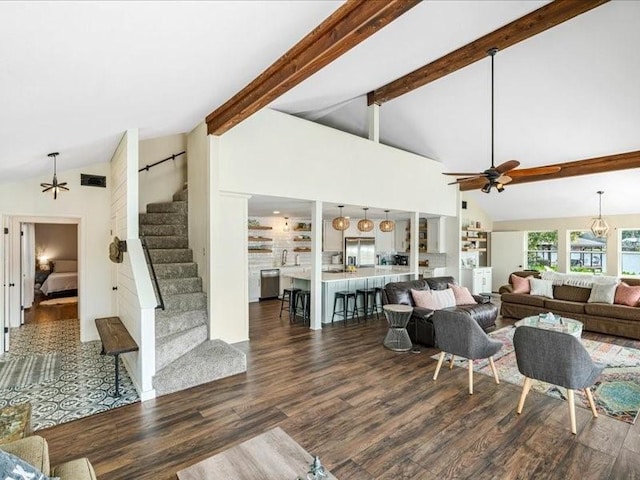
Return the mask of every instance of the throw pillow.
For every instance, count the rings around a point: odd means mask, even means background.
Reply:
[[[587,303],[601,303],[612,304],[614,303],[615,293],[617,288],[617,284],[606,284],[594,283],[592,287],[590,296]]]
[[[517,293],[526,294],[530,293],[530,284],[529,279],[534,276],[521,277],[517,275],[511,274],[511,284],[513,285],[513,289],[512,293]]]
[[[20,458],[10,453],[0,450],[0,478],[4,480],[21,480],[25,479],[40,480],[60,480],[45,475],[37,469]]]
[[[617,287],[615,292],[614,303],[617,304],[631,306],[631,307],[640,306],[640,286],[630,286],[624,282],[621,282]]]
[[[467,287],[460,286],[452,284],[448,284],[449,288],[453,291],[454,296],[456,305],[472,305],[477,303],[470,292]]]
[[[438,290],[417,290],[411,289],[412,296],[416,305],[416,306],[433,310],[437,310],[452,307],[456,305],[455,297],[453,293],[452,289]]]
[[[551,280],[547,280],[537,279],[532,277],[529,278],[530,286],[530,295],[536,295],[543,296],[549,298],[553,298],[553,285]]]
[[[565,274],[551,270],[541,272],[540,278],[544,280],[551,280],[553,285],[556,286],[563,285],[565,278]]]

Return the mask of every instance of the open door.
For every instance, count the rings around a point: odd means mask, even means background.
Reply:
[[[522,270],[526,265],[526,232],[520,231],[512,231],[508,232],[492,232],[491,237],[491,248],[492,282],[493,288],[496,292],[500,286],[506,284],[512,272]]]
[[[0,240],[0,254],[3,261],[3,267],[0,272],[1,279],[1,283],[3,287],[2,295],[0,295],[0,313],[2,316],[2,320],[0,323],[0,327],[2,327],[2,335],[0,335],[0,354],[8,351],[9,347],[9,261],[8,249],[9,243],[9,234],[8,221],[7,217],[3,217],[2,234],[2,240]]]
[[[20,285],[21,310],[20,313],[20,325],[24,325],[24,320],[25,310],[32,307],[34,299],[35,273],[36,264],[35,253],[35,225],[32,223],[21,223],[21,237],[20,252],[21,262],[20,266],[21,272],[20,276],[21,280]]]

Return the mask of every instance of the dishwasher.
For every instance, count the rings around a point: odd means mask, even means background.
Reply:
[[[276,298],[279,296],[280,286],[280,269],[267,269],[260,271],[261,290],[260,300],[263,300],[272,298]]]

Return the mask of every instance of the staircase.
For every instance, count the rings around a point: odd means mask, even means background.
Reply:
[[[188,191],[184,190],[175,194],[172,202],[147,204],[147,213],[139,215],[140,236],[145,238],[158,280],[160,290],[166,310],[157,309],[155,316],[156,358],[156,374],[152,382],[157,395],[163,395],[246,371],[246,357],[242,352],[220,340],[208,340],[207,296],[202,290],[202,281],[197,272],[197,266],[193,261],[193,253],[188,244]]]

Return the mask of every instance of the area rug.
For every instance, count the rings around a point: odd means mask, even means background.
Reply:
[[[58,305],[73,304],[78,302],[78,298],[79,297],[75,296],[74,297],[70,297],[56,298],[48,300],[42,301],[37,305],[41,306],[53,306]]]
[[[28,385],[39,384],[54,380],[60,374],[61,366],[57,353],[48,353],[43,355],[31,355],[12,359],[4,362],[0,362],[0,390],[15,387],[23,387]]]
[[[640,410],[640,350],[615,345],[586,339],[582,339],[582,343],[594,361],[607,365],[602,374],[591,389],[598,412],[627,423],[634,423]],[[524,376],[518,371],[513,344],[514,327],[510,326],[490,333],[491,337],[502,342],[504,346],[493,358],[501,381],[505,381],[519,386],[523,386]],[[557,398],[567,400],[566,389],[533,379],[532,390]],[[489,376],[493,376],[488,359],[474,360],[474,371]],[[576,390],[575,395],[576,404],[585,408],[589,408],[587,399],[582,390]],[[466,368],[468,361],[456,359],[453,365]],[[437,354],[431,358],[438,358]]]

